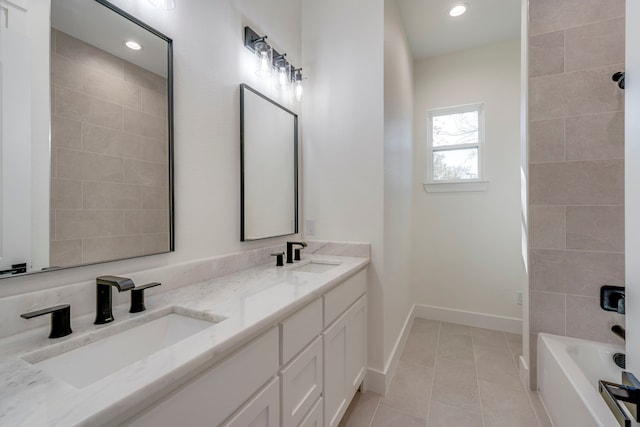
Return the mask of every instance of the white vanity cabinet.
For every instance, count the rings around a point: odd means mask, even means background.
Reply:
[[[366,271],[363,270],[295,312],[224,360],[151,405],[122,425],[139,427],[166,426],[280,427],[311,427],[334,426],[338,424],[355,392],[364,379],[366,364]]]
[[[333,427],[338,425],[357,389],[364,378],[366,367],[366,297],[364,293],[366,289],[366,273],[362,271],[325,295],[325,323],[338,313],[339,317],[323,332],[324,344],[324,425]],[[343,313],[339,315],[340,308],[350,307]]]
[[[122,425],[140,427],[177,426],[219,426],[240,408],[246,411],[252,402],[246,402],[266,384],[276,378],[279,365],[278,357],[279,351],[278,329],[274,327],[223,361],[158,401],[154,402],[151,406]],[[265,405],[264,400],[260,400],[255,404],[262,409]],[[274,418],[271,412],[271,418],[280,420],[278,415]],[[275,402],[275,409],[279,404],[279,399]],[[276,427],[279,424],[263,424]],[[231,426],[241,425],[236,423]]]

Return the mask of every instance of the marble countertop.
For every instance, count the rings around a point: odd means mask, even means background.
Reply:
[[[325,272],[313,273],[293,270],[271,264],[258,266],[236,273],[155,295],[146,299],[147,312],[128,314],[128,304],[114,307],[115,322],[105,325],[93,325],[93,314],[72,318],[73,335],[57,339],[47,339],[49,327],[32,330],[0,340],[0,426],[33,426],[112,425],[123,421],[155,397],[201,369],[210,366],[279,321],[364,268],[370,261],[366,258],[320,255],[309,255],[305,259],[334,261],[341,263]],[[223,320],[171,346],[81,389],[76,388],[51,376],[25,360],[34,361],[59,354],[109,335],[114,331],[126,329],[173,311],[211,320]]]

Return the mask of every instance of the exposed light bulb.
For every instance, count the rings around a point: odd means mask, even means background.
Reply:
[[[256,42],[254,47],[257,59],[256,71],[256,75],[260,77],[267,78],[272,75],[272,58],[273,52],[271,48],[265,41]]]
[[[167,10],[174,9],[175,7],[175,1],[173,0],[148,0],[153,6],[160,9]]]
[[[297,101],[301,101],[303,96],[303,92],[302,79],[297,79],[295,83],[295,97]]]
[[[460,16],[465,13],[468,9],[468,4],[464,3],[460,3],[455,5],[449,10],[449,15],[453,17],[457,17]]]
[[[136,50],[141,50],[142,46],[138,43],[134,41],[128,41],[124,43],[129,49]]]

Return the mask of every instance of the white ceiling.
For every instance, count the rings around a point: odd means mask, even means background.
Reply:
[[[162,76],[167,77],[167,43],[147,30],[140,27],[95,1],[81,0],[51,0],[51,26],[103,50]],[[142,50],[134,51],[126,47],[124,43],[130,39],[142,45]]]
[[[401,13],[407,35],[414,59],[421,59],[476,47],[520,36],[520,10],[521,0],[397,0]],[[463,2],[469,5],[469,9],[464,15],[454,18],[449,16],[448,11],[452,5]]]

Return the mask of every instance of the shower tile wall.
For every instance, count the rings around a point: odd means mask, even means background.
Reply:
[[[536,333],[543,332],[621,344],[621,340],[609,332],[613,324],[624,324],[624,316],[599,309],[599,290],[602,285],[624,285],[624,92],[610,79],[613,73],[624,70],[624,0],[530,0],[529,124],[529,186],[530,312],[532,384],[535,384]]]
[[[52,102],[51,142],[52,147],[51,228],[51,266],[65,266],[167,251],[169,243],[168,228],[168,160],[166,125],[167,87],[166,79],[61,32],[53,29],[51,62]]]

